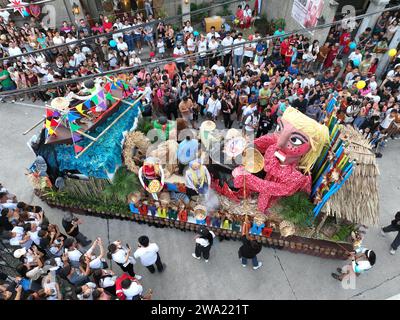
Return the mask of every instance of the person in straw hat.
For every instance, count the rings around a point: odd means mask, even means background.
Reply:
[[[248,190],[259,193],[258,208],[262,213],[270,207],[273,201],[278,199],[283,196],[288,196],[300,191],[311,192],[311,179],[310,172],[315,162],[322,151],[324,146],[329,142],[329,131],[327,127],[322,125],[293,108],[289,107],[278,121],[277,131],[271,135],[266,135],[255,140],[255,146],[260,152],[264,154],[264,169],[267,173],[265,179],[261,179],[251,174],[242,167],[238,167],[233,171],[234,183],[236,188],[243,188],[246,182],[246,190]]]

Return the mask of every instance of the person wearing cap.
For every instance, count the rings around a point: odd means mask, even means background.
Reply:
[[[351,258],[351,264],[346,266],[342,268],[337,268],[337,272],[340,274],[332,273],[331,276],[335,279],[339,281],[343,281],[347,277],[352,275],[356,275],[357,277],[361,274],[371,269],[375,265],[376,261],[376,255],[374,251],[364,248],[359,253],[353,252],[349,253],[349,257]]]
[[[197,234],[195,238],[195,242],[196,244],[194,253],[192,253],[193,258],[200,260],[202,256],[207,264],[208,263],[210,255],[210,251],[213,245],[213,243],[215,236],[214,232],[209,230],[204,226],[201,226],[198,230]]]
[[[62,220],[62,225],[64,229],[68,236],[75,238],[83,247],[90,245],[92,241],[87,239],[80,231],[79,229],[79,225],[83,223],[82,220],[81,220],[74,216],[71,212],[66,212]]]
[[[391,245],[390,254],[395,255],[397,250],[400,245],[400,211],[398,211],[395,216],[394,220],[391,221],[391,224],[381,229],[381,235],[385,237],[387,233],[394,232],[398,232],[397,235]]]

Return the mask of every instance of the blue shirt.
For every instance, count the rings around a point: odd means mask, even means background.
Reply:
[[[262,230],[265,226],[265,224],[263,224],[259,226],[255,223],[254,222],[250,231],[250,233],[254,234],[259,235],[261,234]]]

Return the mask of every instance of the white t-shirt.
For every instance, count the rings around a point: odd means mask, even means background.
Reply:
[[[208,42],[209,41],[211,41],[211,39],[214,35],[215,39],[221,38],[220,37],[220,36],[218,32],[215,32],[213,35],[210,31],[207,35]]]
[[[102,262],[101,258],[99,257],[92,256],[92,260],[90,261],[89,265],[91,269],[101,269],[103,265]]]
[[[239,46],[234,48],[234,55],[241,56],[244,54],[244,46]],[[233,45],[240,45],[240,44],[245,42],[246,41],[242,38],[243,39],[235,39],[233,43]]]
[[[152,265],[156,262],[157,258],[157,252],[159,251],[159,247],[154,243],[150,243],[148,247],[142,247],[138,248],[134,254],[134,258],[140,258],[142,265],[147,267],[148,266]]]
[[[234,41],[232,37],[228,36],[230,37],[225,37],[222,41],[222,43],[221,41],[222,46],[227,47],[232,46],[233,42]],[[227,48],[229,49],[225,49],[223,53],[224,55],[228,54],[232,52],[232,49],[230,48],[231,49]]]
[[[185,49],[182,46],[179,50],[178,47],[175,47],[173,53],[175,55],[185,55],[186,53]],[[184,63],[184,58],[182,57],[177,57],[176,60],[177,63]]]
[[[54,45],[60,45],[65,43],[65,38],[61,36],[59,37],[53,37],[53,41]]]
[[[114,254],[113,252],[112,257],[113,261],[119,264],[121,264],[125,267],[130,263],[135,264],[136,262],[134,258],[130,256],[129,257],[127,262],[125,262],[126,258],[126,253],[125,249],[121,248],[122,249],[118,249]]]
[[[308,79],[310,78],[305,78],[307,79],[304,79],[302,84],[302,88],[308,87],[310,88],[315,85],[315,80],[314,78]]]
[[[219,46],[219,45],[218,41],[210,41],[208,44],[209,50],[216,50]]]
[[[9,56],[16,56],[22,54],[22,52],[20,48],[16,46],[17,47],[13,48],[9,47],[8,52],[9,52]]]
[[[197,238],[196,241],[196,243],[204,247],[208,247],[210,244],[208,240],[204,238]],[[213,231],[210,231],[211,234],[214,239],[215,237],[215,235]]]
[[[20,241],[23,239],[24,235],[24,229],[21,227],[16,226],[16,227],[13,228],[11,232],[16,233],[16,236],[14,238],[10,239],[10,245],[13,246],[18,246],[20,245]]]
[[[82,255],[82,253],[77,249],[73,249],[75,250],[70,251],[69,250],[67,254],[70,261],[79,262],[79,260]]]
[[[122,289],[123,292],[126,297],[126,300],[132,300],[132,298],[138,295],[141,295],[143,291],[143,287],[139,284],[136,282],[132,281],[131,286],[127,289]]]
[[[207,112],[208,112],[212,113],[213,117],[216,117],[221,109],[221,102],[217,99],[218,100],[209,99],[207,103]]]
[[[244,56],[251,58],[255,57],[254,56],[254,51],[248,50],[246,49],[255,49],[256,47],[256,43],[245,44]]]
[[[354,52],[352,52],[349,57],[349,60],[354,61],[356,61],[357,60],[360,64],[362,60],[362,55],[361,53],[357,54]]]
[[[220,65],[222,66],[219,66],[216,64],[210,69],[215,70],[216,70],[218,75],[225,74],[226,71],[224,66]]]
[[[120,51],[128,51],[128,46],[126,42],[122,42],[121,44],[120,41],[117,45],[117,49]]]
[[[101,288],[106,288],[114,286],[116,281],[117,277],[116,275],[112,276],[108,276],[101,279],[99,283]]]
[[[193,31],[193,27],[191,26],[185,26],[184,28],[184,32],[187,32],[192,33]]]
[[[38,232],[42,229],[39,227],[36,228],[38,229],[34,232],[28,231],[28,235],[29,235],[31,240],[38,246],[40,245],[40,237],[38,237]]]
[[[207,50],[207,40],[202,40],[204,41],[199,41],[198,44],[198,52],[201,54],[199,55],[203,57],[207,54],[205,53]]]
[[[0,12],[0,16],[3,18],[5,23],[8,23],[9,22],[9,18],[10,14],[8,11],[9,10],[1,10]]]
[[[258,124],[259,118],[254,115],[249,115],[246,120],[245,123],[245,130],[251,132],[252,132],[256,129],[252,128]]]
[[[187,47],[188,51],[194,52],[196,48],[196,46],[195,41],[191,38],[190,37],[187,41]]]

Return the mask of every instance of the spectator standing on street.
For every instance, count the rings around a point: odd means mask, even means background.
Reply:
[[[245,267],[247,266],[247,260],[251,258],[253,265],[253,269],[256,270],[260,268],[263,264],[261,264],[263,263],[258,261],[257,256],[261,251],[262,249],[262,245],[258,242],[257,242],[253,236],[249,235],[248,236],[244,235],[242,238],[242,242],[243,244],[239,249],[238,255],[242,262],[242,266]]]
[[[79,225],[82,224],[82,220],[81,220],[74,216],[71,212],[67,212],[64,216],[62,220],[62,224],[68,236],[73,237],[84,247],[90,245],[92,241],[87,239],[79,230]]]
[[[202,256],[205,260],[206,263],[208,263],[211,249],[215,235],[212,231],[210,231],[205,227],[203,226],[202,225],[198,231],[198,235],[195,238],[196,243],[195,252],[196,253],[192,253],[192,255],[195,259],[200,260]]]
[[[161,260],[159,253],[159,246],[155,243],[150,243],[148,236],[141,236],[138,240],[138,248],[134,254],[134,258],[141,260],[142,265],[146,267],[151,273],[155,273],[155,269],[154,264],[156,265],[158,272],[163,272],[165,267]]]
[[[392,243],[390,252],[393,256],[395,254],[400,244],[400,211],[396,213],[395,218],[391,223],[390,225],[381,229],[381,234],[385,237],[387,233],[394,232],[398,232],[397,236],[396,237]]]
[[[124,248],[119,240],[109,245],[108,249],[109,253],[108,254],[108,258],[113,260],[117,265],[119,265],[123,272],[127,272],[131,277],[136,277],[139,281],[142,277],[142,276],[135,274],[134,267],[136,261],[131,255],[131,249],[128,244]]]

